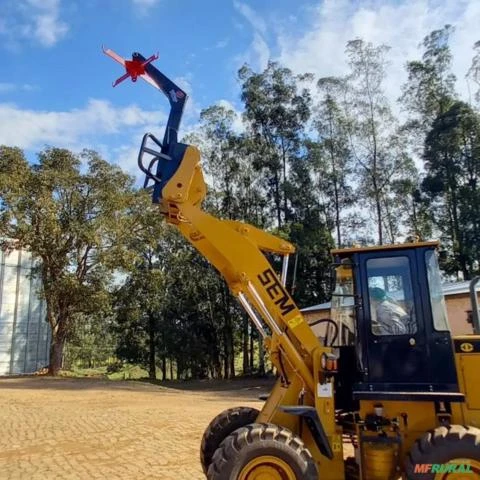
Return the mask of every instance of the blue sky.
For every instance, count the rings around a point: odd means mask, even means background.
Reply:
[[[135,173],[135,156],[142,135],[147,129],[159,133],[167,112],[167,102],[160,93],[141,81],[136,84],[127,82],[113,89],[111,82],[123,73],[120,66],[101,53],[102,43],[126,58],[135,50],[146,56],[158,52],[160,56],[155,65],[186,89],[190,97],[184,120],[185,132],[195,127],[201,109],[219,101],[240,111],[238,84],[235,79],[237,70],[245,61],[258,70],[264,67],[269,58],[278,60],[299,73],[309,71],[321,76],[342,74],[346,67],[343,52],[346,40],[362,37],[375,43],[383,42],[392,46],[392,67],[386,86],[387,94],[394,100],[399,94],[405,60],[419,56],[418,45],[424,35],[446,23],[453,23],[457,29],[451,44],[455,55],[454,71],[460,79],[458,87],[461,94],[469,95],[464,77],[473,54],[472,46],[480,37],[480,2],[476,0],[322,0],[197,0],[0,0],[0,144],[16,145],[24,148],[30,157],[45,144],[63,146],[77,150],[85,147],[97,149],[108,159]]]
[[[3,0],[0,7],[0,17],[17,18],[17,28],[12,27],[3,50],[3,65],[7,67],[2,75],[2,83],[19,84],[23,78],[27,84],[36,87],[27,97],[24,91],[11,92],[11,99],[21,106],[53,110],[74,108],[84,99],[100,97],[114,101],[120,105],[133,101],[148,106],[157,93],[141,89],[128,89],[120,93],[111,89],[110,80],[120,73],[120,67],[102,55],[100,48],[103,43],[127,58],[135,49],[146,56],[159,51],[160,58],[156,65],[172,77],[182,77],[189,82],[195,82],[196,101],[208,104],[233,93],[233,77],[240,64],[240,59],[252,41],[251,26],[242,12],[250,12],[248,5],[221,0],[183,1],[159,0],[99,0],[65,1],[37,0],[33,1]],[[22,37],[20,27],[26,15],[19,6],[30,4],[28,14],[47,15],[46,9],[31,6],[45,4],[56,5],[57,22],[60,26],[54,42],[46,32]],[[258,23],[274,7],[280,18],[288,14],[289,0],[263,2],[251,15],[258,15]],[[298,2],[297,10],[302,12],[302,2]]]

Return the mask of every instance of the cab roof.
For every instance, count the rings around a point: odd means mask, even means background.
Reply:
[[[390,250],[407,249],[417,248],[424,247],[432,247],[437,248],[441,242],[437,241],[429,241],[427,242],[417,242],[396,244],[380,245],[371,246],[363,247],[352,247],[340,249],[335,249],[331,250],[331,255],[341,255],[339,256],[347,255],[353,253]]]

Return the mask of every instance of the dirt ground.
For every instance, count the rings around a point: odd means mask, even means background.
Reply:
[[[268,392],[268,386],[255,380],[229,382],[223,385],[199,383],[170,388],[136,381],[119,382],[97,379],[76,379],[37,377],[0,379],[0,480],[94,479],[111,480],[122,479],[203,480],[199,459],[199,447],[204,430],[212,418],[226,408],[242,405],[261,408],[263,402],[258,400],[259,394]]]

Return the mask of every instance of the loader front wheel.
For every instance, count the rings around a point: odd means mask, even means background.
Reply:
[[[317,468],[311,454],[304,444],[302,440],[287,429],[273,424],[252,424],[235,431],[223,441],[215,453],[207,475],[208,480],[318,480]]]
[[[459,480],[480,478],[480,429],[466,426],[451,425],[436,428],[417,440],[406,459],[405,472],[408,480]]]
[[[224,439],[236,430],[247,425],[255,422],[260,412],[257,409],[249,407],[235,407],[224,411],[215,417],[210,423],[204,433],[201,444],[200,459],[203,470],[206,475],[214,454]]]

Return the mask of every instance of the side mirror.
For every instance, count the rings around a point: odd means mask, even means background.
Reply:
[[[352,278],[352,273],[353,265],[350,258],[346,258],[341,260],[339,257],[336,257],[334,263],[330,267],[330,285],[331,289],[330,296],[332,296],[338,284],[342,284],[343,281],[348,280]]]
[[[330,265],[329,274],[329,298],[331,298],[336,286],[337,275],[337,271],[336,270],[337,266],[336,264],[332,264]]]

